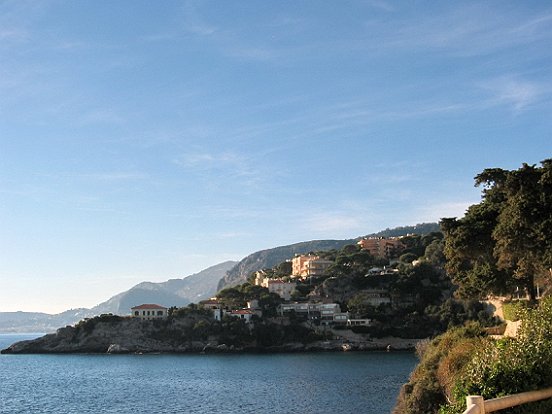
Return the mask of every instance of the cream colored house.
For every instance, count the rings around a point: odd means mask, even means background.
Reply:
[[[131,308],[131,316],[145,320],[162,319],[168,317],[168,308],[155,304],[141,304],[143,305],[136,306]]]
[[[286,300],[290,300],[293,292],[295,291],[296,283],[292,282],[285,282],[279,279],[269,279],[267,283],[267,287],[269,292],[278,294],[282,299]]]

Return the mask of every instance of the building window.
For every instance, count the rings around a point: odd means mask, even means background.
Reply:
[[[135,316],[139,316],[139,311],[135,311],[134,314]]]
[[[163,311],[158,311],[157,314],[159,316],[163,316]]]

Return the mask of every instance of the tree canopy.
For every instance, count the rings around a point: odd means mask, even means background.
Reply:
[[[552,159],[541,161],[541,166],[523,164],[521,168],[512,171],[496,168],[486,169],[475,177],[475,186],[482,186],[482,201],[470,207],[462,219],[446,218],[441,220],[441,227],[446,237],[444,253],[447,259],[447,270],[453,279],[459,286],[459,294],[465,296],[483,296],[490,293],[510,293],[515,286],[524,287],[530,299],[534,299],[534,290],[535,278],[547,275],[552,277]]]

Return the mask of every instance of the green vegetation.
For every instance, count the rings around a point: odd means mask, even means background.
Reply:
[[[504,319],[512,321],[518,321],[523,315],[526,310],[530,307],[530,303],[526,301],[512,301],[503,303],[502,307]]]
[[[488,294],[498,294],[511,293],[516,286],[524,287],[530,300],[535,300],[535,279],[552,276],[552,158],[541,162],[542,168],[525,164],[517,170],[510,171],[496,168],[485,170],[475,178],[476,186],[483,185],[483,200],[478,204],[472,205],[462,219],[450,218],[441,220],[441,226],[446,237],[444,252],[447,260],[446,269],[459,286],[459,294],[469,297],[482,297]]]
[[[532,309],[526,308],[523,312],[521,329],[516,338],[507,338],[496,340],[486,336],[485,332],[479,324],[471,323],[463,327],[454,328],[430,342],[420,353],[421,361],[402,390],[394,412],[404,414],[430,413],[455,414],[461,413],[466,409],[465,396],[470,395],[480,395],[487,399],[528,391],[540,389],[552,386],[552,297],[542,301],[538,308]],[[540,403],[521,406],[504,412],[509,413],[527,413],[550,412],[552,408],[552,400]]]
[[[445,268],[458,288],[457,297],[480,298],[490,294],[512,294],[517,286],[524,287],[528,301],[514,301],[503,304],[505,319],[521,321],[521,326],[515,338],[494,339],[487,336],[481,324],[470,323],[463,327],[455,327],[420,348],[421,361],[402,390],[394,414],[440,413],[445,414],[458,414],[465,410],[465,396],[480,395],[488,399],[552,386],[552,298],[548,297],[536,305],[534,285],[536,281],[548,285],[552,272],[552,159],[542,161],[542,167],[524,165],[517,170],[487,169],[476,177],[476,185],[484,186],[482,202],[470,207],[463,218],[442,219],[441,224],[445,237],[444,244]],[[548,400],[501,411],[505,413],[547,413],[552,411],[552,401]],[[461,321],[453,300],[435,309],[433,314],[450,313],[444,320]],[[437,248],[430,255],[426,248],[426,260],[431,256],[440,260]],[[465,319],[483,319],[478,311],[477,318],[467,314]]]

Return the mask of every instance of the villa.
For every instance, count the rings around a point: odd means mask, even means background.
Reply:
[[[144,320],[161,319],[168,317],[168,308],[155,304],[141,304],[143,305],[136,306],[131,308],[131,316]]]

